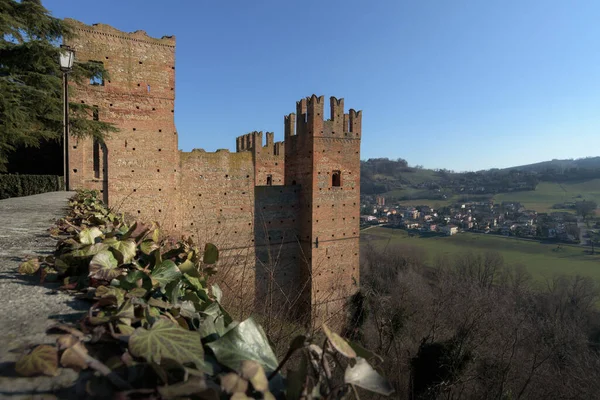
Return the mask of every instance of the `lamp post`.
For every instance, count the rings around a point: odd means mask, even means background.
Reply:
[[[72,69],[74,58],[74,52],[68,45],[61,45],[60,58],[59,56],[60,68],[63,73],[63,137],[64,177],[65,189],[67,192],[70,188],[69,181],[69,170],[68,172],[69,164],[68,154],[69,136],[69,128],[68,85],[68,74]]]

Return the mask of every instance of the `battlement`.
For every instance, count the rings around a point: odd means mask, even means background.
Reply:
[[[266,140],[266,144],[263,145],[263,131],[253,131],[253,132],[236,137],[236,152],[252,151],[254,154],[258,154],[279,156],[279,155],[283,156],[284,152],[284,142],[274,142],[274,132],[265,132]]]
[[[355,138],[360,137],[362,129],[362,111],[356,111],[351,108],[347,114],[344,111],[344,98],[330,97],[330,112],[331,118],[324,122],[324,96],[318,96],[314,95],[302,99],[296,103],[296,113],[292,113],[284,117],[284,126],[285,138],[296,136],[308,135],[312,136],[351,137]]]
[[[150,36],[143,30],[139,30],[129,33],[117,29],[109,25],[99,23],[88,25],[74,19],[66,18],[65,20],[76,32],[79,31],[101,35],[106,37],[107,39],[111,38],[128,40],[161,46],[175,47],[175,36],[163,36],[160,38],[154,38]]]

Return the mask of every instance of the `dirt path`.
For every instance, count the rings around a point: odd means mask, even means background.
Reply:
[[[69,369],[62,369],[57,377],[22,378],[14,374],[14,363],[28,346],[43,343],[53,343],[55,338],[45,334],[46,328],[58,321],[70,321],[77,320],[86,308],[79,302],[74,300],[71,296],[59,293],[54,290],[58,285],[36,285],[37,278],[19,276],[16,270],[24,256],[49,254],[53,251],[56,241],[50,238],[47,229],[53,225],[54,220],[65,215],[67,210],[67,199],[74,193],[70,192],[54,192],[32,196],[0,200],[0,399],[46,399],[71,397],[72,390],[59,390],[72,386],[78,374]]]

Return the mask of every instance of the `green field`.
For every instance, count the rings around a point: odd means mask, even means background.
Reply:
[[[572,202],[584,200],[592,200],[600,203],[600,178],[579,183],[567,183],[563,184],[544,182],[538,184],[535,191],[504,193],[495,195],[493,199],[497,202],[506,201],[517,201],[522,203],[526,208],[541,212],[548,212],[553,211],[552,206],[557,203],[568,202]]]
[[[542,281],[557,274],[578,274],[592,277],[600,282],[600,255],[592,255],[586,254],[583,247],[561,244],[561,251],[555,251],[557,244],[546,244],[534,241],[510,238],[493,235],[463,233],[450,237],[439,236],[426,238],[415,236],[410,238],[405,230],[375,227],[361,232],[361,240],[363,244],[370,240],[379,248],[396,245],[413,246],[425,250],[427,264],[433,266],[437,256],[444,254],[453,255],[470,251],[484,253],[488,251],[497,251],[501,253],[507,265],[523,264],[537,281]]]
[[[504,201],[513,201],[522,203],[527,209],[531,209],[539,212],[568,211],[570,210],[556,210],[552,209],[553,205],[558,203],[579,201],[584,200],[593,200],[600,204],[600,179],[596,179],[578,183],[567,183],[563,184],[544,182],[538,184],[535,191],[528,191],[496,194],[493,198],[496,203]],[[428,205],[434,208],[449,205],[458,201],[459,196],[454,195],[445,200],[414,199],[398,202],[402,205]],[[387,196],[394,196],[413,195],[421,191],[420,190],[408,188],[406,189],[396,190],[384,194]],[[483,196],[472,195],[474,201]]]

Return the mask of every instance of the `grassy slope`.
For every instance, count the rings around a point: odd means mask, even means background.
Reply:
[[[506,193],[498,194],[494,196],[495,202],[508,201],[517,201],[522,203],[526,208],[533,209],[539,212],[546,212],[550,211],[553,204],[564,202],[572,202],[584,199],[587,200],[593,200],[600,203],[600,179],[596,179],[578,183],[569,183],[561,184],[557,183],[543,182],[538,185],[535,191]],[[583,198],[576,198],[579,194]]]
[[[504,201],[514,201],[522,203],[526,208],[541,212],[560,211],[558,210],[553,210],[552,206],[557,203],[568,202],[573,202],[583,200],[593,200],[600,204],[600,179],[596,179],[577,183],[566,183],[562,184],[547,182],[543,182],[538,185],[535,191],[528,191],[496,194],[494,197],[496,203]],[[419,204],[428,205],[432,207],[438,207],[448,205],[457,201],[458,196],[450,196],[447,200],[414,199],[400,202],[403,205],[414,205]],[[417,193],[420,190],[409,188],[405,190],[397,190],[386,193],[387,196]],[[472,196],[475,201],[477,196]],[[583,197],[577,198],[578,194]]]
[[[542,281],[556,274],[580,274],[600,280],[600,255],[591,255],[584,253],[584,249],[578,246],[562,245],[562,251],[554,251],[556,244],[545,244],[534,241],[523,240],[490,235],[463,233],[450,237],[436,237],[426,238],[414,237],[410,238],[404,230],[375,227],[361,233],[361,239],[373,239],[377,246],[391,246],[399,244],[419,247],[426,251],[426,264],[433,266],[437,256],[443,254],[458,254],[469,251],[484,253],[491,250],[500,252],[503,256],[506,264],[512,265],[520,263],[524,265],[536,280]]]

